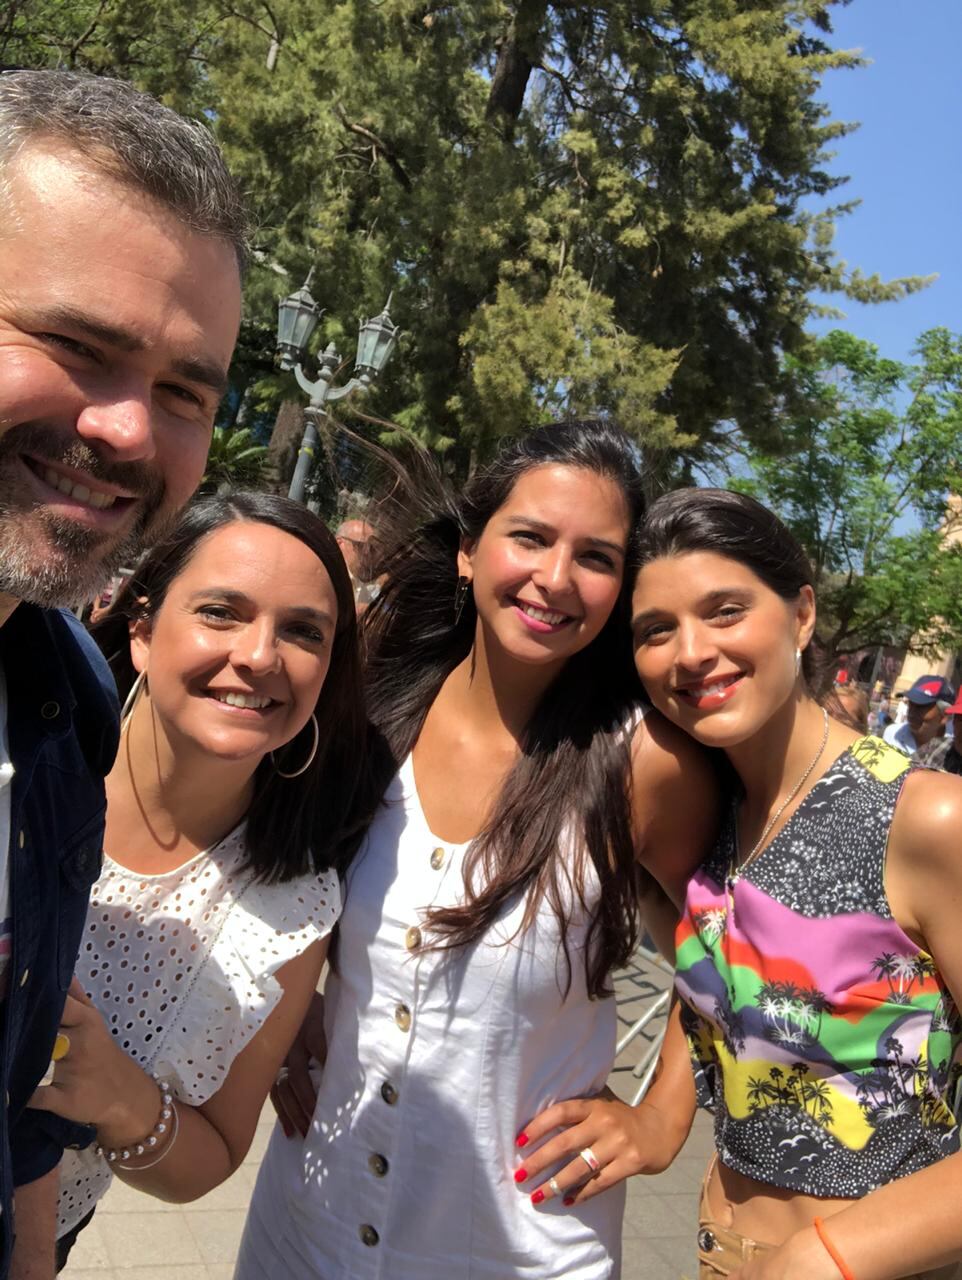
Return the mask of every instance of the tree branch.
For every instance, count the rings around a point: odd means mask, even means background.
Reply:
[[[487,119],[505,116],[512,124],[517,120],[522,109],[531,73],[541,62],[538,48],[547,13],[547,0],[521,0],[500,47],[486,107]]]
[[[89,40],[96,30],[109,0],[100,0],[96,13],[87,28],[68,49],[67,62],[73,67],[78,53],[85,43]]]
[[[335,106],[335,111],[344,127],[349,131],[367,140],[371,144],[375,160],[381,154],[399,183],[408,191],[413,190],[413,184],[397,155],[390,146],[369,129],[355,122],[349,120],[340,106]]]

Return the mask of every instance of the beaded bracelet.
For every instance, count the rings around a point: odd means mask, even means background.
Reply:
[[[100,1145],[95,1147],[95,1154],[111,1164],[121,1159],[128,1160],[133,1156],[140,1156],[146,1154],[156,1148],[159,1142],[168,1129],[168,1124],[173,1116],[174,1122],[171,1139],[165,1145],[164,1154],[171,1148],[177,1128],[177,1119],[173,1104],[172,1096],[166,1085],[152,1075],[153,1081],[157,1086],[161,1096],[161,1108],[159,1118],[150,1134],[139,1142],[115,1149],[107,1148]],[[132,1166],[145,1168],[149,1166]],[[131,1166],[120,1166],[126,1168]]]
[[[173,1147],[179,1131],[179,1114],[176,1108],[176,1104],[172,1104],[172,1118],[170,1138],[162,1148],[160,1154],[146,1164],[130,1165],[117,1163],[116,1168],[137,1172],[149,1169],[160,1163],[169,1153]],[[138,1152],[135,1147],[135,1155]]]

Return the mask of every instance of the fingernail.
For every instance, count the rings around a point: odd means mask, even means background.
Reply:
[[[572,1206],[575,1202],[575,1197],[572,1196],[568,1196],[563,1198],[563,1205],[567,1207]]]
[[[533,1204],[540,1204],[545,1199],[544,1192],[540,1189],[531,1194],[531,1200]]]
[[[517,1147],[522,1148],[526,1146],[529,1140],[529,1139],[526,1133],[523,1132],[517,1136],[516,1141]]]
[[[515,1172],[513,1176],[516,1183],[520,1183],[526,1180],[527,1176],[526,1168],[520,1167]]]

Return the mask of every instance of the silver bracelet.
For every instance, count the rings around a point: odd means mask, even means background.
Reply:
[[[149,1169],[160,1163],[169,1153],[173,1147],[179,1131],[179,1114],[176,1108],[176,1104],[172,1104],[172,1113],[171,1134],[169,1139],[163,1147],[159,1155],[153,1160],[145,1164],[133,1165],[117,1164],[116,1168],[137,1172]]]
[[[110,1163],[114,1163],[119,1159],[127,1160],[134,1156],[140,1156],[153,1150],[167,1131],[169,1123],[173,1115],[176,1124],[176,1113],[173,1109],[173,1100],[167,1086],[154,1076],[151,1077],[157,1086],[161,1096],[161,1107],[159,1119],[150,1134],[140,1141],[121,1148],[106,1148],[101,1145],[95,1146],[95,1154]]]

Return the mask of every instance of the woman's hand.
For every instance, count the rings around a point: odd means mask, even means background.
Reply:
[[[28,1102],[30,1107],[51,1112],[72,1121],[95,1125],[105,1145],[112,1145],[109,1134],[121,1133],[120,1142],[132,1140],[149,1131],[158,1111],[157,1086],[120,1048],[107,1028],[102,1016],[89,999],[75,976],[67,995],[55,1047],[52,1080],[38,1088]]]
[[[515,1180],[531,1188],[533,1202],[538,1204],[560,1194],[567,1206],[583,1202],[637,1173],[656,1174],[667,1168],[683,1144],[689,1130],[646,1100],[634,1108],[618,1099],[608,1088],[596,1097],[575,1099],[552,1105],[531,1121],[517,1140],[521,1151],[522,1166],[515,1175]],[[559,1190],[539,1180],[544,1170],[571,1156],[552,1180]],[[558,1129],[562,1131],[529,1153],[529,1144],[534,1144]],[[596,1159],[598,1170],[592,1171],[586,1156]]]
[[[790,1238],[778,1248],[759,1255],[730,1274],[730,1280],[797,1280],[802,1275],[808,1280],[838,1280],[840,1271],[812,1227],[799,1232]]]
[[[315,1106],[317,1093],[310,1071],[311,1062],[322,1066],[328,1053],[324,1028],[324,1010],[323,997],[315,992],[300,1029],[270,1092],[270,1098],[286,1137],[291,1138],[295,1131],[306,1137]]]

